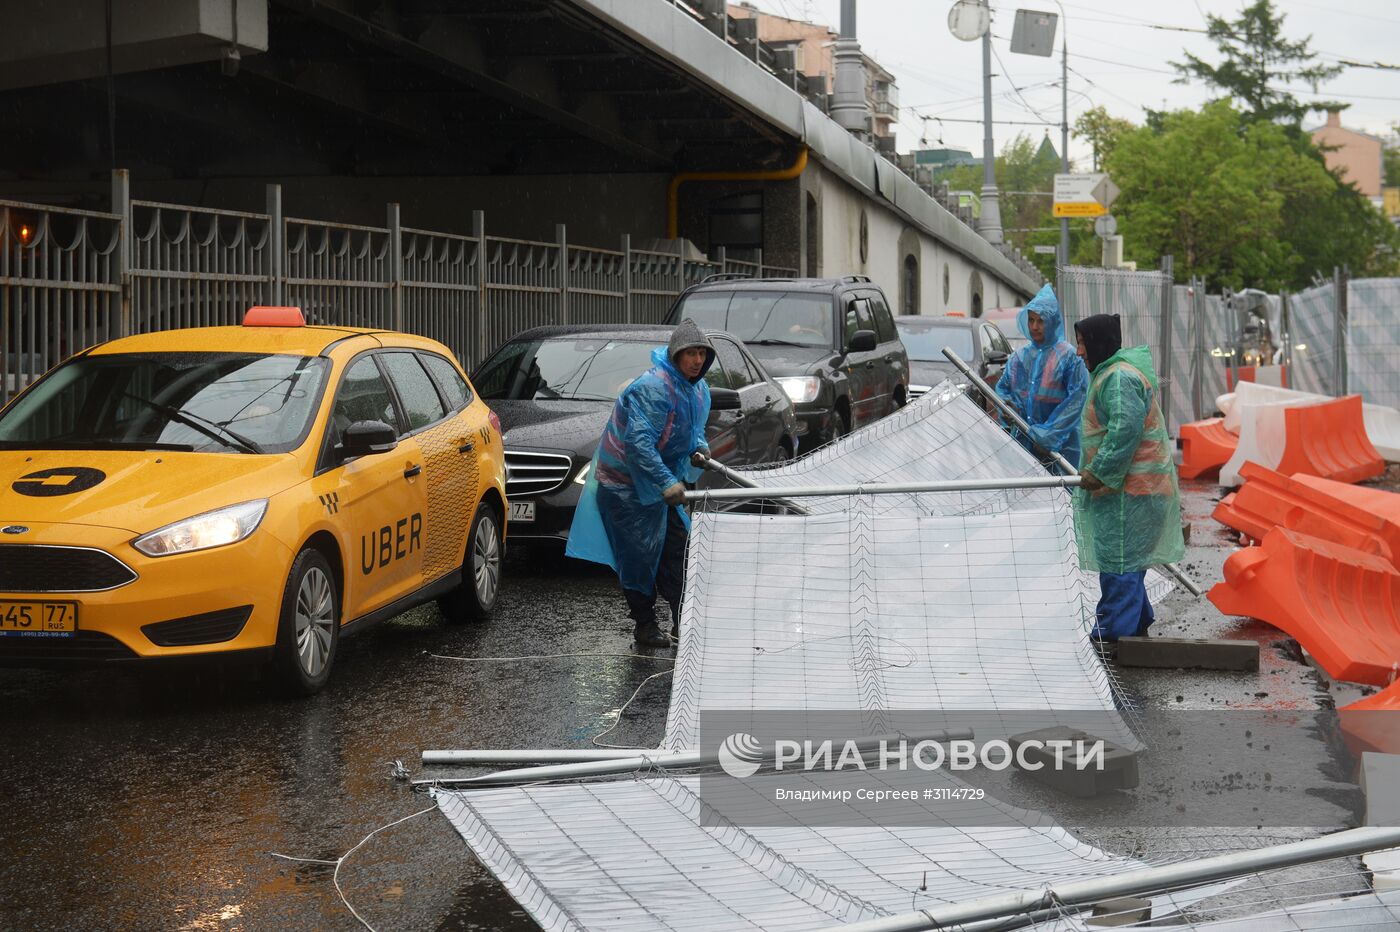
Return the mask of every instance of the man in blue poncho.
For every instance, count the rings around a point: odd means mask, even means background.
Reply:
[[[617,572],[635,629],[634,638],[640,646],[663,647],[672,643],[658,628],[655,605],[658,593],[671,607],[673,637],[677,634],[689,520],[683,507],[685,482],[694,482],[700,471],[689,462],[695,451],[709,452],[704,439],[710,408],[710,392],[703,378],[715,359],[714,349],[698,326],[688,318],[677,326],[667,347],[653,350],[653,367],[634,381],[619,396],[599,444],[570,531],[566,552],[571,557],[607,564]]]
[[[1031,432],[1030,439],[1017,434],[1017,439],[1032,452],[1037,452],[1032,442],[1047,451],[1058,452],[1075,466],[1079,458],[1079,422],[1089,382],[1087,369],[1076,353],[1076,348],[1064,340],[1063,322],[1059,305],[1052,288],[1047,284],[1020,312],[1018,323],[1021,333],[1032,342],[1017,351],[1008,364],[996,386],[996,392],[1027,421]]]

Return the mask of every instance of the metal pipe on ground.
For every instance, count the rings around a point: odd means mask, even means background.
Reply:
[[[423,750],[421,757],[423,765],[492,765],[515,764],[558,764],[638,757],[638,749],[618,749],[596,748],[592,749],[528,749],[504,750]],[[648,753],[662,754],[669,752],[658,751]]]
[[[1078,477],[1079,470],[1057,451],[1048,450],[1034,440],[1028,424],[963,360],[948,346],[941,352],[955,367],[974,384],[1008,421],[1030,439],[1037,449],[1051,457],[1059,468],[1069,476]],[[1200,597],[1204,592],[1182,571],[1173,564],[1163,564],[1162,569],[1174,578],[1193,596]]]
[[[605,776],[645,770],[695,769],[719,766],[719,754],[704,754],[698,750],[682,751],[648,750],[625,757],[513,769],[473,777],[455,778],[426,778],[413,781],[413,785],[444,785],[489,786]],[[887,735],[860,739],[854,743],[861,752],[878,749],[881,742],[899,740],[916,742],[933,741],[971,740],[974,736],[972,729],[944,729],[920,736]],[[764,763],[772,762],[772,758],[763,758]]]
[[[944,904],[901,915],[829,927],[828,932],[917,932],[963,926],[969,923],[1022,915],[1049,908],[1085,907],[1116,897],[1148,895],[1232,879],[1254,873],[1363,854],[1400,845],[1400,827],[1368,827],[1348,830],[1318,838],[1158,867],[1149,867],[1110,876],[1068,882],[952,904]]]

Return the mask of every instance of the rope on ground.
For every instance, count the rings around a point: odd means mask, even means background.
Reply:
[[[269,851],[270,856],[284,860],[295,862],[334,865],[335,869],[332,876],[334,886],[338,896],[355,919],[370,932],[375,932],[374,928],[363,918],[349,901],[339,882],[339,873],[345,862],[359,849],[378,833],[423,815],[439,808],[435,805],[423,809],[379,827],[372,831],[337,859],[333,860],[295,857]]]
[[[652,750],[653,749],[640,746],[612,744],[599,740],[618,727],[628,707],[647,684],[654,679],[674,673],[674,669],[669,669],[646,677],[616,712],[616,719],[607,729],[591,738],[591,743],[599,747],[618,749]]]

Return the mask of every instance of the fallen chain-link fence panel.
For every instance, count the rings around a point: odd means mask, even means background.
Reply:
[[[736,825],[708,807],[697,776],[640,776],[622,780],[467,791],[434,790],[439,807],[481,860],[544,930],[811,930],[1060,881],[1110,875],[1143,866],[1143,862],[1103,851],[1079,840],[1043,816],[989,799],[930,805],[930,819],[936,821],[952,807],[996,809],[1007,824],[996,828],[969,828],[947,824],[895,827],[877,825],[808,827]],[[1158,899],[1157,915],[1169,915],[1218,889],[1214,887]],[[931,774],[931,783],[960,784],[948,774]],[[879,774],[861,774],[862,785],[879,786]]]
[[[697,513],[693,518],[679,646],[664,748],[698,748],[700,716],[707,710],[749,710],[757,716],[771,710],[860,710],[868,714],[869,736],[892,732],[882,712],[919,709],[1113,711],[1116,701],[1108,672],[1091,643],[1085,593],[1076,570],[1071,511],[1062,496],[1059,506],[959,517],[875,512],[870,495],[853,499],[846,513],[800,516]],[[1126,726],[1110,738],[1124,745],[1136,744]]]

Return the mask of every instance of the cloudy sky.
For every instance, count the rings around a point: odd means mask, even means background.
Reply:
[[[1116,115],[1140,124],[1144,106],[1160,109],[1196,108],[1211,96],[1201,84],[1178,85],[1170,63],[1188,49],[1208,61],[1216,61],[1213,45],[1201,34],[1207,13],[1234,19],[1245,0],[1061,0],[1069,24],[1070,124],[1086,108],[1100,104]],[[864,50],[897,75],[901,109],[898,139],[900,152],[919,147],[920,139],[981,153],[981,43],[959,41],[949,34],[946,19],[953,0],[858,0],[858,34]],[[993,0],[993,72],[994,120],[1054,123],[1054,126],[1005,124],[996,126],[997,149],[1019,131],[1038,139],[1048,129],[1058,148],[1060,112],[1058,35],[1053,59],[1011,53],[1008,46],[1015,9],[1058,10],[1053,0]],[[1275,7],[1285,14],[1284,32],[1291,40],[1311,36],[1311,47],[1325,63],[1342,59],[1400,65],[1400,4],[1394,0],[1275,0]],[[1335,99],[1352,104],[1342,117],[1344,125],[1385,136],[1400,119],[1400,70],[1349,68],[1314,93],[1304,85],[1293,89],[1302,100]],[[750,0],[761,9],[788,17],[838,25],[840,0]],[[1088,166],[1088,147],[1071,137],[1071,157]],[[1308,126],[1322,122],[1321,114],[1312,114]]]

